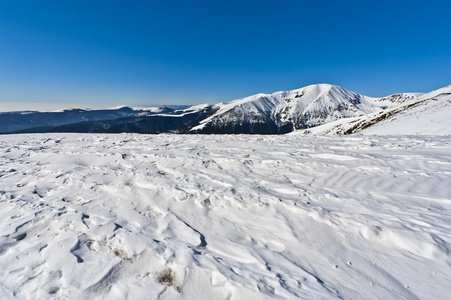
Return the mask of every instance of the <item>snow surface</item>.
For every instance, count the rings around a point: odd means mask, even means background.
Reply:
[[[451,137],[361,136],[304,137],[294,136],[203,135],[69,134],[3,135],[0,145],[0,299],[350,299],[448,299],[451,285]]]

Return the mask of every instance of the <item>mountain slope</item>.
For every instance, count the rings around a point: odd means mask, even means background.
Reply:
[[[185,133],[193,126],[203,119],[212,114],[211,107],[208,106],[202,109],[197,109],[190,111],[185,111],[179,114],[158,114],[147,116],[137,116],[108,120],[74,123],[76,124],[68,124],[46,129],[47,132],[72,132],[95,133],[120,133],[124,132],[143,133],[151,134],[168,132],[175,133]]]
[[[411,135],[418,134],[447,135],[451,135],[451,121],[449,117],[451,114],[451,85],[426,94],[416,96],[416,99],[407,101],[396,101],[401,104],[392,108],[357,117],[342,119],[313,128],[298,131],[292,134],[319,134],[323,135],[350,134],[361,132],[365,134],[390,135],[397,134],[407,134]]]
[[[418,94],[399,94],[383,98],[372,98],[357,94],[341,87],[327,84],[318,84],[295,90],[270,94],[259,94],[230,102],[216,105],[217,112],[210,117],[200,122],[201,123],[190,131],[194,133],[245,133],[278,134],[290,132],[294,130],[314,127],[340,119],[359,116],[393,107],[403,103],[417,100]]]
[[[31,132],[29,129],[38,127],[51,128],[58,126],[83,122],[110,120],[121,118],[132,117],[146,116],[158,114],[173,114],[176,110],[165,107],[154,107],[142,109],[135,109],[128,107],[121,107],[117,108],[96,110],[78,109],[68,109],[59,111],[49,112],[29,111],[0,113],[0,133],[8,133],[16,131],[20,131]],[[47,132],[45,131],[37,131],[38,132]]]
[[[30,133],[63,132],[96,133],[119,132],[154,133],[171,131],[184,132],[199,122],[199,117],[208,112],[209,105],[199,105],[197,106],[178,106],[139,108],[121,107],[101,110],[69,109],[59,111],[47,112],[32,111],[0,113],[0,133]]]
[[[415,134],[438,135],[451,135],[451,85],[427,94],[420,98],[420,103],[401,112],[390,118],[380,122],[362,131],[363,134],[376,134],[380,135],[393,134],[405,134],[411,135]]]
[[[318,84],[290,91],[282,91],[271,94],[259,94],[229,102],[212,105],[201,105],[189,107],[158,107],[143,109],[125,107],[101,110],[88,110],[76,109],[45,113],[41,112],[0,113],[0,133],[34,133],[57,132],[104,133],[132,132],[139,133],[160,133],[164,132],[206,134],[283,134],[295,131],[299,134],[350,134],[362,131],[380,134],[414,134],[418,133],[429,134],[450,134],[448,118],[450,87],[446,87],[427,94],[411,93],[396,94],[380,98],[373,98],[358,94],[338,86],[327,84]],[[385,125],[374,126],[380,123]]]

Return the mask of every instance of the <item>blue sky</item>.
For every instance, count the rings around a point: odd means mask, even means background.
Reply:
[[[316,83],[333,83],[368,96],[382,96],[399,92],[426,92],[451,84],[451,1],[264,1],[187,1],[4,1],[0,0],[0,103],[4,110],[11,105],[32,105],[43,108],[52,107],[109,107],[119,105],[144,106],[155,104],[194,104],[227,101],[261,92],[266,93],[297,88]]]

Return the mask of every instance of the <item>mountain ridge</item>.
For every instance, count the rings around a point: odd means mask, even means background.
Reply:
[[[296,130],[314,127],[340,119],[359,116],[393,107],[405,102],[415,101],[418,94],[408,93],[391,95],[383,98],[374,98],[358,94],[339,86],[327,84],[317,84],[294,90],[277,92],[270,94],[258,94],[229,102],[216,104],[217,112],[213,115],[202,121],[190,131],[194,133],[255,133],[254,127],[260,128],[265,125],[269,127],[266,132],[258,132],[271,134],[278,133],[286,133]],[[237,126],[240,131],[234,130]]]
[[[418,94],[416,99],[401,103],[401,105],[388,109],[357,117],[339,120],[308,129],[300,130],[291,134],[311,135],[346,135],[361,132],[362,134],[389,135],[407,134],[410,135],[420,134],[443,135],[451,135],[451,101],[451,85],[450,85],[419,96]]]
[[[31,133],[58,132],[117,133],[122,132],[153,133],[226,134],[283,134],[294,132],[305,134],[345,134],[356,133],[411,107],[420,100],[433,97],[451,89],[449,86],[425,94],[419,93],[402,93],[376,98],[358,94],[342,87],[330,84],[316,84],[288,91],[280,91],[270,94],[257,94],[227,102],[223,102],[211,105],[205,104],[187,107],[177,106],[141,108],[121,107],[99,110],[69,109],[51,112],[8,112],[0,113],[0,133]],[[354,126],[357,121],[360,125]]]

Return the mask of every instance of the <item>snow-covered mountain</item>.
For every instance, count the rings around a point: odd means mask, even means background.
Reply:
[[[356,133],[384,135],[405,134],[413,135],[417,134],[436,135],[451,135],[451,85],[422,95],[408,95],[412,97],[403,96],[401,102],[399,97],[385,97],[388,98],[396,98],[395,105],[387,109],[356,117],[343,119],[321,125],[316,127],[298,131],[292,134],[318,134],[322,135],[351,134]]]
[[[377,111],[381,111],[395,107],[401,104],[416,101],[420,94],[398,94],[382,98],[373,98],[357,94],[344,88],[328,84],[318,84],[290,91],[277,92],[269,95],[265,94],[259,94],[230,102],[214,106],[217,112],[203,121],[197,126],[191,129],[191,132],[200,133],[251,133],[278,134],[290,132],[294,130],[314,127],[340,119],[366,115]]]
[[[363,130],[362,134],[376,134],[380,135],[391,134],[407,134],[412,135],[416,134],[437,135],[451,135],[451,85],[427,94],[419,98],[418,103],[409,107],[390,118],[381,121],[374,125]]]
[[[22,130],[63,133],[2,135],[0,143],[0,299],[336,299],[448,299],[451,283],[451,120],[451,85],[427,94],[398,94],[382,98],[369,98],[333,85],[316,85],[293,91],[253,96],[227,103],[181,108],[136,109],[120,107],[102,111],[66,110],[47,114],[34,112],[6,113],[0,116],[23,115],[25,121],[48,117],[49,121],[88,114],[90,118],[110,118]],[[241,135],[121,134],[71,134],[65,132],[183,132],[242,133],[250,131],[256,133],[295,131],[291,134],[264,136]],[[382,134],[419,134],[415,136],[378,136]],[[331,134],[336,136],[309,136],[308,133]],[[338,136],[358,132],[369,135]]]
[[[359,132],[384,120],[385,127],[378,127],[381,133],[408,133],[424,132],[444,134],[451,134],[444,109],[449,109],[449,104],[451,91],[449,86],[427,94],[415,93],[402,93],[380,98],[374,98],[358,94],[338,86],[327,84],[317,84],[290,91],[282,91],[271,94],[258,94],[229,102],[224,102],[214,105],[201,105],[189,107],[167,107],[139,108],[121,107],[113,109],[97,110],[74,109],[55,112],[22,112],[0,113],[0,133],[32,133],[59,132],[104,133],[132,132],[139,133],[162,133],[166,132],[181,133],[222,134],[283,134],[295,131],[299,134],[349,134]],[[423,113],[426,108],[429,112]],[[437,120],[442,120],[439,125]]]

